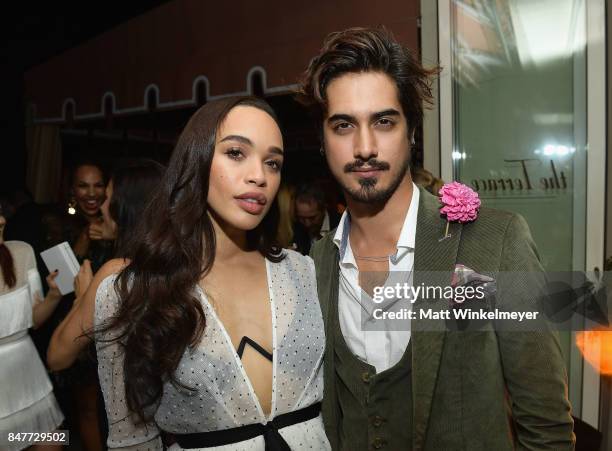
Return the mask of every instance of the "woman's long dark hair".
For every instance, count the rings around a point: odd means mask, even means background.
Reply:
[[[13,258],[7,246],[2,242],[0,245],[0,272],[5,285],[9,288],[13,288],[17,282],[15,269],[14,262]],[[3,214],[3,207],[1,202],[0,205],[0,216],[4,215]]]
[[[150,421],[162,394],[163,384],[169,382],[177,386],[183,386],[176,378],[174,373],[186,349],[200,342],[205,326],[205,317],[202,305],[194,290],[197,284],[213,265],[216,245],[214,229],[208,214],[208,202],[209,179],[217,131],[231,109],[239,105],[255,107],[267,113],[278,122],[273,111],[265,101],[250,97],[233,97],[213,101],[200,108],[191,118],[180,136],[162,181],[145,211],[145,220],[134,236],[127,256],[131,262],[117,277],[116,287],[121,301],[118,313],[101,331],[113,331],[114,340],[118,340],[124,351],[124,375],[127,406],[143,421]],[[257,228],[246,235],[250,246],[272,261],[281,261],[283,252],[274,242],[278,217],[278,209],[274,201],[270,211]]]
[[[143,219],[143,212],[151,199],[154,192],[159,185],[165,170],[164,166],[153,160],[141,159],[120,166],[113,170],[111,177],[113,192],[110,200],[109,209],[110,215],[117,225],[117,236],[115,240],[115,257],[127,256],[129,243],[138,225]]]
[[[5,285],[9,288],[13,288],[16,283],[16,276],[13,258],[7,246],[3,242],[0,246],[0,266],[2,278]]]

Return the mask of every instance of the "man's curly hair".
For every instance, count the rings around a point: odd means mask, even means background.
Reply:
[[[411,133],[422,123],[424,105],[433,106],[431,87],[432,78],[441,70],[437,67],[429,69],[424,68],[410,50],[398,43],[384,27],[379,28],[350,28],[343,31],[331,33],[326,38],[318,55],[313,58],[302,76],[296,97],[301,104],[312,110],[320,125],[326,114],[327,106],[326,88],[331,81],[347,73],[374,72],[382,72],[389,76],[395,83],[398,89],[399,99]]]

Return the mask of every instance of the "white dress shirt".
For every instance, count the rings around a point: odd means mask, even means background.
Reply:
[[[396,299],[377,304],[359,285],[359,272],[349,240],[350,216],[346,210],[341,219],[333,240],[340,252],[338,306],[340,327],[346,343],[350,350],[361,360],[375,367],[378,373],[390,368],[400,360],[405,351],[411,336],[409,321],[374,319],[373,314],[375,309],[391,310],[410,309],[412,305],[409,299]],[[419,189],[413,183],[413,195],[400,234],[396,247],[396,253],[389,257],[389,277],[385,285],[395,285],[396,282],[413,284],[412,276],[419,195]]]

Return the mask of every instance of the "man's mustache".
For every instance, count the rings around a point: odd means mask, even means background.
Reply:
[[[344,173],[354,172],[356,169],[360,169],[366,166],[370,169],[375,170],[388,170],[390,167],[389,163],[382,161],[377,160],[373,158],[366,161],[364,160],[355,160],[354,162],[348,163],[344,166]]]

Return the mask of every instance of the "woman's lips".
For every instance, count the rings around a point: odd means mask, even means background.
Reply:
[[[87,210],[94,211],[94,210],[98,210],[100,206],[100,202],[97,200],[86,200],[81,203],[82,207]]]
[[[257,201],[252,201],[244,199],[237,199],[239,205],[242,209],[251,214],[256,215],[260,214],[263,210],[264,209],[264,205],[262,205],[256,202]]]
[[[267,202],[266,198],[263,194],[259,193],[245,193],[235,197],[236,200],[239,206],[248,213],[255,215],[260,214],[264,209]]]

